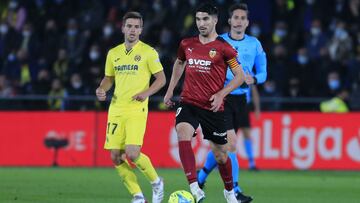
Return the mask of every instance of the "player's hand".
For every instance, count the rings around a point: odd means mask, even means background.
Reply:
[[[220,108],[223,102],[224,97],[220,95],[222,94],[218,92],[218,93],[215,94],[210,97],[209,101],[212,101],[211,105],[211,109],[210,110],[214,112],[217,112]]]
[[[144,92],[140,92],[142,93],[139,93],[133,96],[132,99],[137,101],[141,102],[145,101],[148,97],[148,94]]]
[[[164,104],[169,108],[173,107],[175,104],[176,103],[172,101],[171,98],[173,97],[173,93],[167,92],[165,96],[164,97]]]
[[[255,81],[252,75],[247,71],[245,71],[245,83],[248,85],[254,84],[255,82]]]
[[[96,89],[96,95],[99,101],[105,101],[106,99],[106,91],[103,89],[99,87],[99,88]]]

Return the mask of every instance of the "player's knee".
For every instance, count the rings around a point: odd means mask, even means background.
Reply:
[[[195,129],[189,123],[181,122],[176,125],[176,129],[178,140],[179,141],[190,141],[192,137],[194,134]]]
[[[123,163],[125,159],[124,154],[123,152],[117,151],[119,152],[113,151],[111,153],[111,159],[114,165],[118,166],[119,165]]]
[[[178,141],[187,141],[191,140],[193,134],[192,134],[184,129],[180,128],[181,129],[177,129],[177,133]]]
[[[219,152],[214,152],[214,155],[217,163],[222,164],[226,163],[227,158],[227,154],[221,151],[217,151]]]
[[[236,147],[236,143],[229,143],[229,149],[228,147],[229,152],[236,153],[236,149],[237,151]]]
[[[127,150],[126,153],[127,158],[131,160],[133,162],[139,157],[140,153],[140,151],[136,150]]]

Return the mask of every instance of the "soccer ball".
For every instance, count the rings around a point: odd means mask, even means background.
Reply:
[[[168,203],[195,203],[195,201],[192,195],[192,194],[187,191],[183,190],[179,190],[174,192],[170,195]]]

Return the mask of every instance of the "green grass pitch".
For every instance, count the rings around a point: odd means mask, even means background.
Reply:
[[[114,169],[108,168],[0,168],[0,203],[26,203],[30,202],[43,203],[129,203],[131,198],[122,184]],[[324,171],[265,171],[255,172],[241,171],[240,175],[242,187],[246,194],[252,195],[255,203],[336,203],[340,202],[349,203],[360,203],[360,172]],[[189,190],[184,175],[180,169],[159,169],[158,172],[164,178],[165,182],[166,197],[164,203],[166,203],[171,192],[182,189]],[[204,203],[220,203],[225,202],[222,192],[223,188],[222,182],[217,171],[214,171],[210,176],[207,182],[205,191],[207,196]],[[151,200],[151,187],[141,173],[137,172],[137,176],[147,198]]]

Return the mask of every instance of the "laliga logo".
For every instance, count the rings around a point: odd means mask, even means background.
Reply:
[[[329,162],[343,159],[345,156],[356,162],[360,162],[360,128],[359,131],[359,135],[345,141],[343,127],[339,126],[335,127],[325,126],[321,127],[311,126],[300,126],[294,127],[291,125],[292,119],[290,115],[283,115],[280,128],[280,134],[274,131],[273,120],[269,119],[264,119],[261,125],[252,129],[252,139],[254,142],[254,154],[255,158],[260,158],[269,161],[287,160],[291,162],[294,167],[300,169],[307,169],[312,167],[318,159]],[[237,144],[238,148],[238,152],[241,157],[246,158],[246,154],[242,146],[243,136],[238,136]]]
[[[360,162],[360,128],[359,131],[358,136],[356,136],[353,138],[348,142],[346,150],[348,155],[353,161]]]

